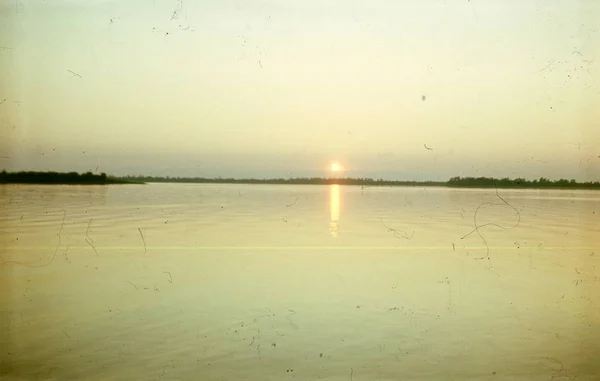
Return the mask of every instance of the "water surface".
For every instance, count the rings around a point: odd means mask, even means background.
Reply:
[[[491,190],[432,188],[259,185],[150,184],[127,186],[0,186],[0,255],[0,376],[10,380],[131,380],[402,380],[506,380],[595,380],[600,373],[600,281],[600,193],[591,191],[515,190]],[[481,238],[473,229],[475,212]]]

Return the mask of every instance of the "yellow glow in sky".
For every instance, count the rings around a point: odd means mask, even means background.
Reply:
[[[115,175],[152,174],[159,176],[261,178],[332,176],[346,175],[403,180],[445,180],[454,176],[477,176],[597,180],[600,172],[600,130],[597,126],[600,114],[600,82],[600,0],[463,1],[427,0],[419,2],[386,0],[351,2],[340,0],[273,1],[254,6],[215,1],[189,1],[174,13],[174,2],[81,0],[18,2],[6,0],[0,6],[0,58],[0,157],[0,170],[89,171],[97,170]]]

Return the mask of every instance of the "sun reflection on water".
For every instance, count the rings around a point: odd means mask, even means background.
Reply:
[[[338,184],[332,184],[330,187],[330,232],[333,237],[337,237],[339,229],[339,222],[338,224],[340,213],[340,192]]]

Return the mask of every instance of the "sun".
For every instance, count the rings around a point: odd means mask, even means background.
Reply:
[[[331,164],[331,171],[334,172],[339,172],[343,169],[342,168],[339,163],[335,162]]]

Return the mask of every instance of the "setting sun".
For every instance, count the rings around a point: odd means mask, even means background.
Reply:
[[[341,167],[339,163],[335,162],[331,164],[331,171],[333,172],[337,172],[341,171],[342,168]]]

